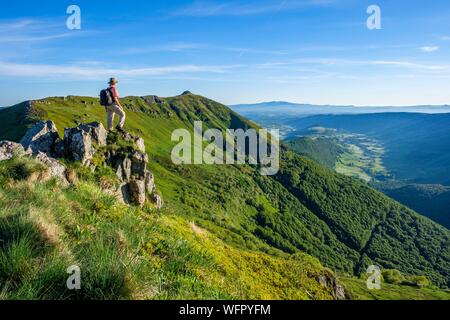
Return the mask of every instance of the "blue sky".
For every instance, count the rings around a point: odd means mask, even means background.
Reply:
[[[49,96],[78,95],[96,96],[111,75],[119,77],[121,95],[148,95],[172,96],[188,90],[228,104],[281,100],[303,103],[331,104],[381,105],[450,104],[450,5],[447,0],[387,0],[273,0],[223,1],[210,0],[182,1],[115,0],[105,1],[84,0],[31,2],[21,0],[3,4],[0,13],[0,106],[12,105],[21,101]],[[379,5],[382,13],[382,30],[370,30],[366,27],[367,7],[372,4]],[[81,8],[82,30],[70,30],[66,28],[67,6],[77,4]]]

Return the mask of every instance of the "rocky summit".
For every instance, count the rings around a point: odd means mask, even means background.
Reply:
[[[4,141],[0,141],[0,161],[8,160],[15,156],[23,156],[32,157],[47,168],[46,174],[42,175],[39,179],[46,179],[50,177],[57,177],[65,186],[77,180],[72,177],[73,173],[68,171],[61,160],[73,161],[77,162],[95,172],[101,167],[109,166],[115,171],[118,181],[118,186],[105,186],[104,191],[114,195],[122,202],[138,206],[144,206],[147,201],[154,204],[159,210],[163,205],[163,201],[156,188],[154,175],[148,168],[149,159],[145,151],[145,140],[128,132],[120,133],[108,133],[102,124],[98,122],[83,124],[76,127],[64,129],[64,139],[59,139],[59,134],[54,121],[41,121],[32,126],[26,133],[19,143]]]

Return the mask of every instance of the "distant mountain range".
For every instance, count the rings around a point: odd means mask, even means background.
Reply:
[[[269,118],[284,116],[282,117],[293,117],[328,114],[362,114],[375,113],[398,112],[427,113],[450,113],[450,105],[430,105],[408,106],[397,107],[389,106],[354,106],[350,105],[346,106],[330,105],[323,105],[301,104],[293,103],[282,101],[272,101],[253,104],[241,104],[229,106],[235,111],[256,121],[258,117]]]

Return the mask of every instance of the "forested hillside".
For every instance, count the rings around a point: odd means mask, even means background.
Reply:
[[[286,144],[293,150],[300,155],[308,156],[309,157],[320,164],[327,167],[327,168],[334,169],[338,160],[340,155],[345,151],[335,140],[327,138],[303,137],[288,141]]]

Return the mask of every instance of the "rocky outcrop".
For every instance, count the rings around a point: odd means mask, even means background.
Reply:
[[[38,154],[40,152],[50,155],[53,151],[54,146],[59,137],[56,125],[51,121],[42,122],[44,121],[36,123],[32,128],[30,128],[27,132],[20,142],[20,143],[26,151],[34,154]]]
[[[115,161],[116,174],[120,181],[129,181],[131,178],[131,171],[132,163],[130,159],[128,158],[120,158]]]
[[[53,157],[58,158],[62,158],[65,156],[64,152],[65,153],[64,141],[61,139],[57,139],[57,140],[54,145],[53,150],[53,154],[52,152]]]
[[[139,178],[143,180],[144,180],[147,172],[148,156],[148,155],[142,152],[138,151],[135,151],[131,153],[131,175]]]
[[[126,132],[122,134],[124,140],[128,142],[133,142],[135,145],[138,151],[145,153],[146,151],[145,146],[145,142],[143,138],[138,136],[135,136],[129,133]]]
[[[64,132],[64,153],[66,157],[80,162],[84,165],[89,165],[98,147],[106,146],[107,142],[107,132],[101,123],[97,122],[78,126],[74,128],[66,128]]]
[[[155,104],[155,103],[162,106],[163,102],[161,98],[157,96],[152,95],[150,96],[141,97],[144,101],[150,105]]]
[[[162,197],[157,193],[155,192],[153,192],[151,196],[151,199],[152,201],[158,209],[162,208],[164,204]]]
[[[78,181],[76,176],[70,175],[63,164],[56,159],[65,158],[81,162],[82,165],[90,167],[94,172],[96,168],[93,163],[94,155],[98,161],[94,161],[96,165],[110,166],[115,170],[120,186],[115,190],[104,190],[116,195],[122,202],[142,206],[149,200],[158,208],[162,208],[163,202],[161,196],[157,193],[154,176],[148,169],[149,158],[145,151],[145,143],[142,138],[126,132],[113,134],[116,142],[112,141],[108,146],[108,134],[102,124],[97,122],[86,124],[82,124],[73,128],[65,128],[64,133],[64,140],[60,139],[55,124],[51,121],[36,123],[26,134],[19,144],[12,142],[4,141],[0,142],[0,161],[11,159],[15,154],[32,155],[49,170],[39,173],[35,180],[44,180],[50,177],[57,177],[63,184],[67,185]],[[121,139],[121,145],[113,145]],[[102,159],[100,164],[98,159]]]
[[[147,196],[146,189],[145,180],[139,179],[132,179],[128,184],[129,194],[131,202],[137,205],[142,206],[145,204]]]
[[[61,164],[58,160],[53,158],[49,156],[43,152],[38,152],[35,156],[30,149],[27,153],[22,145],[14,142],[6,141],[0,141],[0,161],[10,160],[15,156],[23,157],[27,157],[34,156],[34,159],[45,166],[43,170],[38,170],[30,175],[27,180],[31,182],[41,181],[46,181],[53,177],[56,178],[65,185],[70,185],[66,177],[66,170],[65,166]]]
[[[14,142],[6,141],[0,141],[0,161],[8,160],[12,158],[15,155],[24,155],[25,151],[22,145]]]
[[[327,272],[321,274],[316,277],[316,280],[321,284],[323,288],[330,290],[332,295],[335,300],[347,300],[350,298],[347,293],[345,289],[337,280],[335,276]]]
[[[162,198],[158,193],[156,188],[155,181],[153,174],[151,172],[147,172],[145,177],[146,191],[149,194],[151,194],[151,201],[155,204],[157,208],[162,208],[164,204]]]
[[[69,183],[66,176],[66,167],[63,165],[57,160],[48,156],[47,154],[40,152],[36,156],[36,160],[37,160],[41,163],[47,167],[47,172],[49,177],[54,177],[58,179],[65,185],[69,185]]]
[[[86,131],[82,130],[78,128],[73,128],[65,129],[64,138],[64,152],[67,157],[74,160],[79,161],[84,165],[88,165],[90,160],[92,160],[94,153],[92,142],[92,136]]]
[[[156,189],[154,177],[152,173],[148,171],[145,178],[146,189],[148,193],[154,193],[154,192]]]
[[[97,122],[93,122],[93,123],[86,124],[84,125],[80,125],[78,128],[90,134],[91,138],[92,141],[98,145],[96,146],[106,146],[107,144],[107,132],[103,125],[102,124]]]
[[[148,169],[148,164],[149,160],[147,154],[139,150],[134,150],[131,152],[124,153],[113,151],[109,152],[106,157],[107,160],[114,169],[121,183],[119,190],[119,199],[124,202],[130,202],[139,206],[143,206],[148,198],[154,203],[157,208],[161,208],[163,204],[161,197],[157,193],[153,174]],[[124,133],[123,137],[126,141],[129,137],[129,134]],[[132,141],[140,141],[135,137],[131,137]]]

